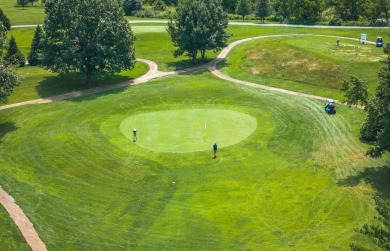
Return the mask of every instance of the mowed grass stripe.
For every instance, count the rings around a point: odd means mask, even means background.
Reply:
[[[185,249],[304,249],[321,250],[333,248],[347,249],[352,239],[359,239],[353,229],[372,219],[375,211],[367,185],[343,186],[337,184],[337,171],[350,167],[349,153],[334,156],[332,149],[324,148],[322,142],[340,142],[354,146],[351,151],[361,160],[351,171],[355,172],[379,163],[364,157],[364,148],[348,123],[363,120],[363,111],[340,107],[337,116],[326,116],[321,102],[239,86],[219,80],[206,71],[154,80],[147,84],[50,104],[23,107],[1,111],[0,124],[14,122],[14,129],[3,135],[0,150],[8,153],[0,159],[1,172],[0,182],[5,189],[10,192],[29,217],[49,249],[61,250]],[[156,152],[130,144],[125,151],[110,143],[109,135],[102,133],[102,126],[112,115],[122,119],[132,115],[165,110],[190,109],[204,109],[205,105],[210,109],[228,109],[248,114],[256,118],[259,126],[247,139],[220,150],[218,158],[213,160],[210,152],[174,153]]]

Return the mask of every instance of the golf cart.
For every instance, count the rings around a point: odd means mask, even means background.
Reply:
[[[336,114],[336,112],[335,101],[332,99],[327,99],[325,105],[325,110],[327,114]]]
[[[376,47],[383,47],[384,44],[383,39],[382,37],[377,37],[376,43]]]

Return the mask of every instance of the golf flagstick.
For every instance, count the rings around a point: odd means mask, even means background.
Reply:
[[[205,137],[206,139],[206,133],[207,125],[205,124],[204,137],[204,144],[206,142]]]

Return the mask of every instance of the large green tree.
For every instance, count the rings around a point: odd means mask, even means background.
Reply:
[[[32,42],[30,51],[27,58],[29,65],[33,66],[41,64],[43,55],[44,45],[45,36],[42,27],[38,25],[34,34],[34,36]]]
[[[5,50],[7,46],[7,31],[5,27],[0,23],[0,101],[4,103],[7,99],[7,98],[12,92],[15,86],[16,86],[20,83],[19,78],[13,65],[9,65],[4,62],[3,53]]]
[[[383,65],[378,75],[379,83],[376,92],[375,97],[370,100],[367,107],[368,113],[366,119],[361,128],[361,136],[364,140],[373,142],[374,146],[369,149],[368,154],[372,157],[380,157],[385,152],[390,152],[390,44],[387,44],[384,48],[384,52],[387,58],[383,61]]]
[[[351,21],[357,21],[359,17],[359,14],[361,14],[363,10],[364,0],[334,0],[334,4],[337,14],[339,15],[342,20]]]
[[[261,21],[263,24],[266,16],[267,17],[270,13],[270,4],[269,0],[257,0],[255,6],[255,14],[258,18],[259,16]]]
[[[17,4],[23,7],[24,10],[24,7],[28,5],[29,1],[30,0],[17,0]]]
[[[216,51],[226,46],[229,36],[226,31],[228,24],[227,14],[223,9],[218,0],[180,0],[174,18],[169,21],[167,30],[170,35],[174,45],[177,49],[174,53],[175,58],[176,57],[183,55],[189,56],[193,61],[196,61],[198,53],[200,52],[203,61],[207,50],[212,50]]]
[[[10,21],[7,16],[3,13],[2,9],[0,7],[0,24],[1,22],[3,26],[9,31],[11,29],[11,25]]]
[[[282,17],[282,20],[289,18],[290,14],[288,8],[288,0],[274,0],[273,3],[273,8],[275,12],[276,15]]]
[[[342,86],[341,91],[344,91],[345,101],[349,106],[356,105],[354,106],[361,105],[365,106],[367,103],[369,94],[368,91],[368,86],[366,82],[358,79],[357,77],[353,76],[351,76],[349,81],[344,80]]]
[[[229,13],[234,13],[236,9],[237,3],[240,0],[221,0],[221,3],[224,10]]]
[[[243,21],[245,21],[245,16],[250,14],[251,12],[251,6],[249,2],[249,0],[239,0],[239,1],[236,8],[236,12],[237,14],[242,16]]]
[[[296,20],[305,21],[315,21],[319,19],[320,19],[320,15],[322,11],[323,0],[287,0],[288,8],[289,12],[293,18],[294,17]]]
[[[135,11],[141,10],[142,8],[142,1],[140,0],[124,0],[124,2],[123,7],[126,15],[133,15]]]
[[[43,66],[55,72],[64,73],[75,71],[85,72],[86,76],[86,83],[91,84],[93,75],[97,73],[108,73],[112,74],[120,71],[124,69],[132,69],[135,63],[135,56],[133,44],[135,38],[127,21],[124,17],[124,13],[122,7],[123,2],[116,0],[85,0],[81,1],[65,0],[46,0],[45,5],[45,18],[44,22],[45,38],[45,46],[43,52]]]

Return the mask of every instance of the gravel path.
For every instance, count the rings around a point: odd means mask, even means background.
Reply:
[[[229,52],[236,46],[244,42],[257,39],[273,37],[294,36],[324,36],[326,35],[313,35],[307,34],[303,35],[295,34],[293,35],[282,35],[262,36],[244,39],[232,43],[222,50],[216,59],[206,64],[177,71],[162,72],[158,70],[157,64],[152,61],[143,59],[136,59],[139,61],[148,64],[149,70],[146,74],[134,80],[124,82],[102,87],[93,88],[81,91],[73,92],[60,95],[23,102],[2,106],[1,105],[0,110],[10,109],[9,108],[22,106],[30,104],[39,104],[74,98],[107,91],[128,86],[136,85],[150,81],[152,79],[175,74],[204,70],[208,70],[214,75],[222,79],[239,84],[256,88],[260,88],[270,91],[274,91],[292,95],[300,96],[315,99],[324,100],[327,98],[318,96],[291,91],[282,89],[235,79],[220,72],[217,68],[217,64],[226,58]],[[43,251],[47,250],[46,247],[39,237],[32,224],[10,195],[8,195],[0,186],[0,203],[3,205],[17,225],[28,243],[31,247],[33,251]],[[343,39],[358,40],[356,39],[343,37]],[[338,36],[325,36],[327,37],[336,37]],[[374,42],[367,42],[372,44]]]

